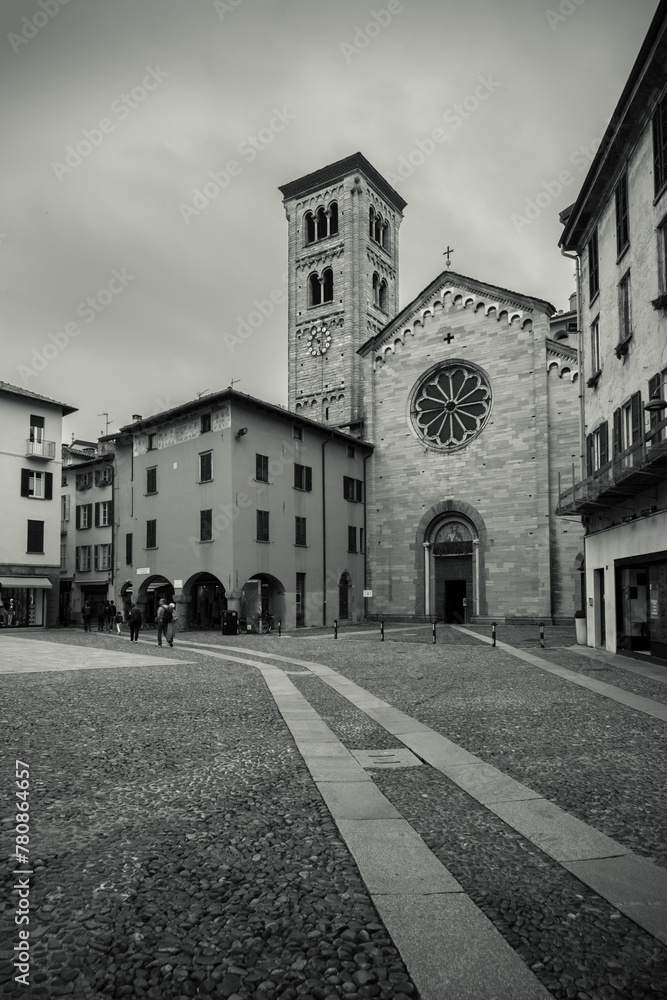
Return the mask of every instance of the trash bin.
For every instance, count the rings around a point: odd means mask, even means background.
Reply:
[[[222,611],[222,635],[237,635],[238,629],[238,611]]]

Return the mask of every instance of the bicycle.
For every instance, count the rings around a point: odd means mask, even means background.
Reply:
[[[266,614],[259,615],[253,624],[253,632],[257,634],[267,634],[272,631],[274,624],[274,620],[272,615],[265,613]]]

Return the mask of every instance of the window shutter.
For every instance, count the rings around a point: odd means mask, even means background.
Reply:
[[[621,425],[621,409],[617,408],[613,414],[613,453],[614,457],[620,454],[622,450]]]
[[[312,467],[305,467],[305,485],[306,491],[312,491]]]
[[[356,480],[356,500],[359,502],[363,502],[363,485],[362,481]]]
[[[608,423],[606,421],[601,424],[599,431],[600,445],[600,466],[603,467],[608,463]]]
[[[99,560],[99,550],[100,546],[95,544],[94,549],[94,568],[96,571],[100,569]]]
[[[20,491],[21,495],[26,497],[30,496],[30,470],[26,469],[21,469],[21,487]]]
[[[53,497],[53,474],[49,472],[45,472],[45,491],[44,496],[46,500],[51,500]]]
[[[76,529],[80,529],[81,525],[81,508],[78,504],[75,509],[75,523]]]
[[[632,439],[633,443],[641,438],[643,429],[642,424],[641,392],[637,392],[631,397],[632,415]]]
[[[98,527],[100,526],[100,503],[96,501],[95,505],[95,526]]]
[[[593,437],[590,433],[586,438],[586,472],[587,476],[591,476],[593,473]]]
[[[133,559],[132,547],[133,539],[133,533],[126,533],[126,565],[132,565]]]
[[[44,525],[44,521],[28,520],[27,525],[27,551],[30,553],[43,553]]]

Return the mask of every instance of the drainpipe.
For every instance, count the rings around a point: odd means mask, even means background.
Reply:
[[[364,533],[364,550],[363,554],[364,558],[363,581],[364,592],[367,588],[367,569],[368,559],[367,555],[368,547],[367,514],[367,504],[368,500],[367,489],[367,482],[366,463],[373,456],[370,454],[363,459],[364,505],[363,515]],[[364,620],[366,620],[367,614],[367,598],[364,597]]]
[[[326,520],[326,495],[325,464],[325,446],[333,440],[333,434],[322,442],[321,450],[322,496],[322,544],[323,548],[322,561],[322,585],[323,607],[322,611],[323,615],[323,626],[326,626],[327,604],[327,552],[326,547],[327,543]]]
[[[583,372],[584,374],[584,347],[582,301],[581,274],[580,258],[578,254],[570,254],[561,249],[561,255],[576,262],[577,320],[579,367],[579,390],[580,430],[580,479],[584,479],[585,473],[584,465],[585,453],[585,417]]]

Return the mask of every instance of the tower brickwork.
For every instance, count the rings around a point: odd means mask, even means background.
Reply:
[[[405,202],[359,152],[281,187],[288,224],[289,324],[288,347],[288,408],[326,424],[363,436],[366,407],[364,396],[364,362],[356,351],[371,337],[375,337],[398,312],[398,234]]]

